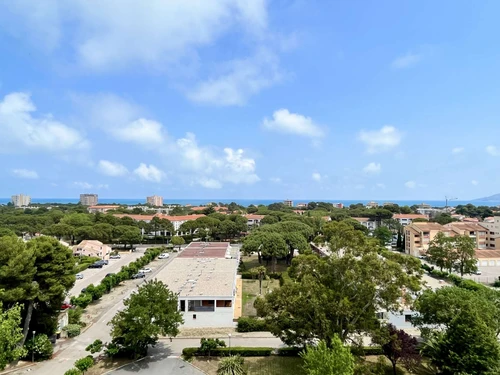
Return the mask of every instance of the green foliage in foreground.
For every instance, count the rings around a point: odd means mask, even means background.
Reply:
[[[352,375],[354,372],[354,357],[348,347],[344,346],[339,338],[335,335],[329,348],[325,341],[321,341],[315,346],[308,346],[305,352],[301,353],[300,355],[304,361],[304,368],[307,375],[323,375],[327,374],[336,375]]]

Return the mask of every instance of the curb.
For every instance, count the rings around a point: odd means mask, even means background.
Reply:
[[[190,366],[204,374],[206,374],[206,372],[201,369],[193,364],[189,362],[182,358],[182,356],[178,357],[185,363]]]
[[[126,364],[121,365],[104,373],[103,374],[103,375],[110,374],[115,371],[127,366],[140,362],[147,358],[147,357],[148,356],[144,357]]]
[[[14,372],[17,371],[23,370],[31,367],[35,367],[37,364],[38,363],[32,364],[34,363],[29,363],[29,364],[22,366],[6,370],[0,372],[0,374],[9,374]]]

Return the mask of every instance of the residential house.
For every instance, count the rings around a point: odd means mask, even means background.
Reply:
[[[416,219],[422,219],[429,220],[429,216],[420,214],[393,214],[393,219],[397,220],[402,226],[406,226],[410,224]]]
[[[370,202],[366,204],[366,208],[378,208],[379,206],[378,202],[370,201],[372,202]]]
[[[476,245],[476,249],[483,250],[489,248],[489,229],[482,225],[477,223],[457,222],[453,222],[443,226],[449,231],[450,231],[449,235],[464,235],[474,239]]]
[[[106,245],[99,241],[95,240],[84,240],[77,245],[73,246],[73,254],[76,256],[88,256],[97,257],[103,259],[108,258],[112,250],[110,246]]]
[[[378,226],[378,224],[376,220],[369,218],[364,218],[355,217],[351,218],[357,221],[361,224],[367,228],[371,231],[375,230]]]
[[[250,226],[259,226],[261,221],[265,216],[266,215],[248,214],[244,216],[247,218],[247,225]]]
[[[148,215],[121,214],[114,214],[114,216],[120,218],[125,217],[129,217],[136,221],[143,221],[149,223],[154,217],[158,217],[160,219],[166,219],[170,221],[173,225],[176,232],[177,232],[182,224],[188,221],[192,220],[196,220],[198,218],[206,216],[202,214],[185,215],[181,216],[171,216],[162,214]]]
[[[292,207],[293,207],[293,202],[294,201],[290,200],[286,199],[288,200],[284,200],[284,202],[283,202],[285,206]]]
[[[405,240],[405,253],[414,256],[424,255],[428,248],[430,243],[439,232],[447,232],[446,228],[437,223],[429,222],[414,222],[404,228]]]

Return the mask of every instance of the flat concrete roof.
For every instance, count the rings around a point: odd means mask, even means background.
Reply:
[[[204,297],[202,296],[232,298],[235,287],[236,272],[238,264],[237,259],[214,258],[185,258],[177,257],[161,271],[155,278],[165,283],[172,292],[179,293],[179,297]]]
[[[229,242],[191,242],[178,256],[178,258],[224,258],[230,246]]]

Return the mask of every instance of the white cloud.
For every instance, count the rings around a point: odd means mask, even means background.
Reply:
[[[486,147],[486,152],[492,156],[499,156],[500,154],[500,150],[495,146],[494,146],[491,145]]]
[[[358,138],[367,146],[367,152],[372,153],[387,151],[399,145],[403,136],[400,133],[395,127],[386,125],[379,130],[369,131],[362,130],[359,134]]]
[[[315,181],[320,182],[322,179],[322,177],[320,173],[316,172],[315,172],[313,173],[312,174],[312,179]]]
[[[164,142],[164,131],[162,125],[155,121],[140,118],[122,127],[118,127],[111,130],[111,132],[119,141],[131,142],[146,145],[156,145]]]
[[[78,131],[64,124],[53,119],[51,115],[40,117],[33,117],[31,114],[37,110],[31,99],[30,94],[21,92],[16,92],[6,95],[0,103],[0,151],[5,153],[29,150],[38,150],[50,152],[75,151],[87,148],[90,145]]]
[[[92,189],[94,186],[91,184],[87,182],[83,182],[77,181],[79,182],[74,182],[73,185],[82,189],[87,190]]]
[[[16,169],[12,170],[12,172],[14,175],[20,178],[31,179],[38,179],[39,177],[36,171],[24,169]]]
[[[203,178],[198,180],[198,183],[202,186],[206,188],[213,189],[219,189],[223,186],[220,181],[210,178]]]
[[[323,132],[321,128],[313,122],[311,118],[298,114],[289,112],[288,109],[279,109],[273,113],[272,121],[266,117],[263,121],[263,127],[266,129],[308,137],[319,137],[323,136]]]
[[[409,53],[406,54],[398,57],[394,60],[392,61],[391,66],[394,68],[398,69],[402,69],[410,67],[418,63],[422,59],[422,55],[409,52]]]
[[[144,180],[150,181],[153,182],[161,182],[162,179],[164,174],[162,171],[155,166],[150,164],[148,167],[148,165],[144,163],[140,163],[139,167],[134,170],[134,173],[139,177]]]
[[[283,77],[279,67],[279,63],[277,55],[269,50],[263,49],[254,56],[246,59],[234,60],[221,65],[224,67],[222,72],[216,76],[200,82],[193,89],[188,92],[188,98],[195,102],[211,104],[219,106],[223,106],[242,105],[246,103],[249,97],[281,81]]]
[[[377,174],[381,172],[381,164],[379,163],[371,162],[363,168],[363,172],[367,174]]]
[[[475,180],[473,180],[472,179],[471,184],[476,186],[477,184],[478,186],[479,182]]]
[[[256,165],[255,160],[244,156],[244,150],[240,149],[224,148],[224,155],[216,155],[213,150],[207,147],[199,146],[194,134],[188,133],[185,138],[181,138],[176,141],[175,147],[171,150],[179,160],[180,166],[186,171],[194,172],[197,176],[201,176],[197,181],[202,181],[205,179],[214,179],[222,183],[227,182],[235,184],[251,184],[261,180],[256,173]]]
[[[454,154],[458,154],[463,152],[465,149],[462,147],[456,147],[452,149],[452,153]]]
[[[125,175],[129,172],[128,171],[126,167],[119,163],[109,161],[105,160],[100,160],[98,163],[98,168],[100,172],[106,175],[116,177]]]
[[[417,185],[415,181],[409,180],[411,181],[408,181],[404,184],[406,188],[414,189]]]

